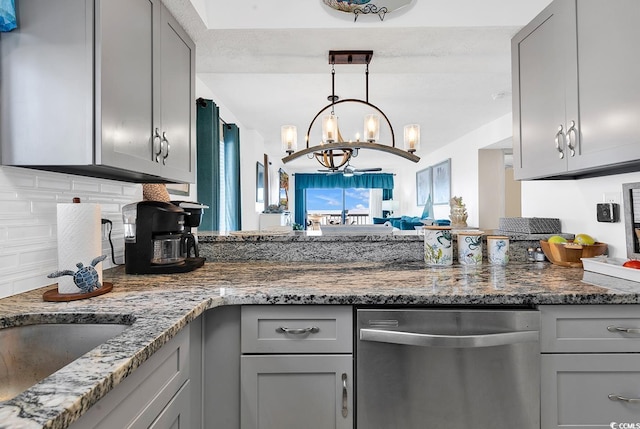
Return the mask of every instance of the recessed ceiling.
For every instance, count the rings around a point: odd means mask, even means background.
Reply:
[[[352,15],[327,8],[321,0],[281,1],[163,0],[197,44],[196,74],[215,96],[215,101],[229,109],[242,126],[261,135],[273,154],[280,154],[280,126],[286,124],[297,125],[300,145],[311,119],[326,102],[331,91],[331,79],[328,52],[332,50],[374,50],[370,68],[369,99],[386,113],[394,127],[397,140],[405,124],[416,123],[421,125],[422,148],[417,153],[420,157],[511,111],[510,38],[548,4],[551,0],[414,0],[407,6],[387,14],[382,22],[377,15],[361,16],[355,23]],[[336,94],[343,98],[364,98],[363,69],[359,65],[336,66]],[[390,155],[378,155],[370,159],[361,158],[361,162],[381,164]],[[380,166],[358,164],[359,169]],[[313,168],[309,160],[301,160]]]

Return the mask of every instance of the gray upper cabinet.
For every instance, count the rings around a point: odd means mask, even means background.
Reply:
[[[83,175],[138,182],[195,182],[195,45],[159,0],[25,0],[18,3],[20,27],[0,38],[1,82],[0,140],[2,147],[2,164],[31,167]]]
[[[640,71],[640,62],[630,54],[640,42],[640,29],[635,23],[640,16],[640,3],[634,0],[614,0],[606,2],[598,0],[556,0],[512,39],[513,82],[514,150],[515,176],[518,180],[555,177],[576,177],[640,169],[640,122],[634,120],[640,113],[640,82],[637,78]]]

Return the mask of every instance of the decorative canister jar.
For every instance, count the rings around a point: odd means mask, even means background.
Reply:
[[[458,263],[465,265],[477,265],[482,264],[482,237],[484,233],[483,231],[461,231],[457,233],[458,259]]]
[[[426,226],[423,228],[424,234],[424,257],[426,265],[437,266],[447,266],[452,265],[453,259],[453,250],[451,230],[451,227],[435,226]]]
[[[488,258],[490,263],[496,265],[506,265],[509,261],[508,251],[509,247],[509,238],[506,236],[487,236],[487,250]]]

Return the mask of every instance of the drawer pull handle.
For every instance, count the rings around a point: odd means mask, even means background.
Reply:
[[[559,127],[554,139],[555,143],[556,150],[558,151],[558,155],[560,159],[563,159],[564,157],[565,136],[564,131],[562,123]]]
[[[577,140],[577,131],[575,121],[572,120],[570,126],[567,131],[566,133],[567,143],[567,147],[569,150],[570,156],[573,157],[575,156],[575,147],[576,149],[575,141],[575,139],[573,144],[572,142],[571,135],[572,131]]]
[[[345,419],[348,415],[348,401],[347,392],[348,394],[347,385],[347,375],[346,373],[342,373],[342,415]]]
[[[610,394],[609,393],[608,398],[613,401],[619,401],[631,403],[640,403],[640,398],[629,398],[614,394]]]
[[[280,327],[276,328],[276,332],[279,333],[283,333],[297,335],[301,335],[313,333],[318,333],[320,329],[318,327],[312,326],[314,327],[300,328],[294,328]]]
[[[630,328],[618,327],[611,325],[613,326],[608,326],[607,329],[610,332],[621,332],[631,334],[640,334],[640,328]]]

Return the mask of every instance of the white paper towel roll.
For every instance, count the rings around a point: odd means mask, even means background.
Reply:
[[[58,270],[68,270],[77,271],[76,263],[82,262],[85,266],[89,265],[94,258],[102,254],[101,229],[101,209],[99,204],[75,203],[57,205]],[[57,277],[59,294],[79,293],[83,292],[74,284],[72,276]],[[102,283],[102,263],[95,267],[99,275],[100,282]]]

